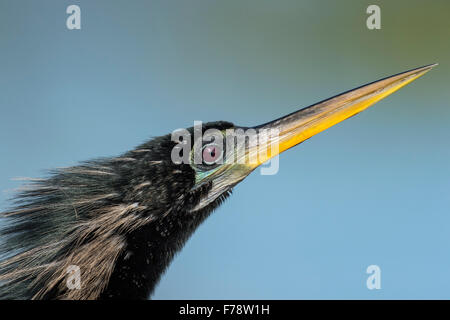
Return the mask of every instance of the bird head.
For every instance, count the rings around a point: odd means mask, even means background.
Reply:
[[[191,191],[200,190],[208,184],[208,191],[202,194],[199,202],[191,209],[195,211],[206,207],[229,192],[236,185],[262,164],[319,133],[344,120],[357,114],[421,76],[431,69],[435,65],[430,65],[405,72],[359,87],[300,110],[283,117],[255,127],[241,127],[225,122],[208,123],[203,126],[199,124],[185,131],[175,131],[171,139],[179,143],[172,152],[172,156],[177,155],[177,148],[185,154],[184,163],[188,163],[195,174],[195,181]],[[274,168],[271,174],[276,173],[278,168]],[[183,139],[178,138],[183,135]]]

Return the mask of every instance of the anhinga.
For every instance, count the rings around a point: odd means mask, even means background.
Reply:
[[[34,179],[17,196],[13,208],[1,215],[6,217],[2,235],[1,253],[5,257],[0,264],[0,299],[147,299],[176,253],[204,219],[230,195],[232,188],[266,160],[302,142],[316,134],[364,110],[429,71],[435,65],[428,65],[389,77],[354,89],[255,128],[258,135],[265,129],[277,129],[279,134],[270,144],[277,144],[278,150],[259,158],[254,162],[219,162],[215,160],[224,152],[216,142],[194,141],[191,154],[196,147],[202,152],[203,160],[196,164],[189,155],[188,162],[176,163],[171,155],[177,143],[170,134],[153,139],[118,157],[88,161],[76,166],[52,171],[50,176],[44,179]],[[70,266],[78,266],[80,271],[81,289],[69,288],[66,283],[67,271]],[[213,128],[221,131],[241,129],[229,122],[215,122],[202,125],[201,132]],[[260,144],[246,143],[244,149],[246,157]],[[232,150],[226,155],[235,157]],[[188,132],[193,134],[194,129],[189,127]]]

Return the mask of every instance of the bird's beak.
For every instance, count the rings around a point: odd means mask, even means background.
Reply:
[[[208,194],[192,211],[201,209],[222,194],[227,189],[231,188],[241,181],[256,168],[263,163],[279,154],[342,121],[357,114],[418,78],[433,68],[437,64],[433,64],[408,71],[376,81],[343,93],[270,122],[253,128],[235,127],[226,131],[226,165],[220,166],[213,170],[207,171],[206,177],[201,175],[195,187],[200,186],[202,181],[213,181],[213,185]]]
[[[319,133],[344,120],[353,116],[366,109],[375,103],[391,94],[420,77],[438,64],[433,64],[408,71],[379,80],[346,92],[323,101],[290,114],[286,116],[254,128],[258,131],[258,138],[256,142],[248,146],[247,155],[251,154],[250,168],[253,169],[271,158]]]

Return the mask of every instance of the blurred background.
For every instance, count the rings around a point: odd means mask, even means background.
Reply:
[[[156,290],[154,299],[439,299],[450,298],[450,125],[450,89],[450,1],[419,1],[338,1],[194,0],[190,1],[62,0],[2,0],[0,5],[0,209],[6,209],[20,182],[10,180],[15,177],[40,177],[50,168],[74,165],[79,161],[97,157],[117,155],[152,137],[172,132],[176,128],[193,126],[193,121],[229,120],[239,125],[257,125],[368,82],[416,67],[436,62],[441,64],[426,75],[364,112],[316,136],[281,156],[279,174],[264,177],[257,171],[235,188],[233,196],[200,227],[171,265]],[[73,3],[81,7],[81,30],[68,30],[66,8]],[[381,7],[381,30],[368,30],[366,9],[371,3]],[[381,290],[368,290],[366,268],[373,263],[381,268]]]

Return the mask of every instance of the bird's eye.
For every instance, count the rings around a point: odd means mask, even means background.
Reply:
[[[211,165],[217,163],[222,157],[222,149],[219,145],[215,144],[208,144],[203,147],[202,151],[202,155],[203,163],[207,165]]]

